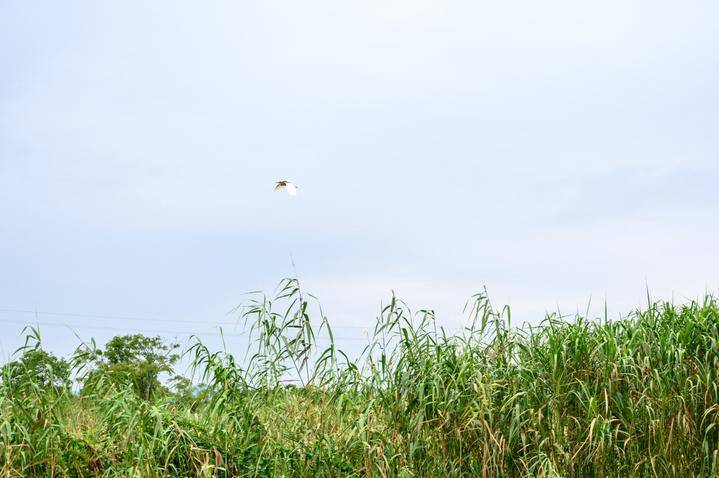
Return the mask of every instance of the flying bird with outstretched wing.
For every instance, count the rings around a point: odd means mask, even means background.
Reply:
[[[274,191],[284,190],[291,196],[296,196],[298,187],[293,183],[289,181],[284,180],[280,180],[275,183]]]

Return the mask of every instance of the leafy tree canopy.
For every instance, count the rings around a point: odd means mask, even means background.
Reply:
[[[70,375],[71,371],[69,363],[40,348],[38,343],[37,347],[24,349],[18,359],[7,363],[2,368],[1,373],[3,384],[11,388],[16,389],[24,383],[32,383],[42,387],[69,388],[71,384]]]
[[[131,385],[139,396],[146,399],[151,399],[159,393],[166,392],[159,379],[160,373],[173,373],[172,366],[180,357],[177,351],[179,344],[173,343],[166,343],[159,337],[148,337],[141,334],[133,334],[113,337],[106,345],[104,350],[99,349],[86,356],[86,360],[94,364],[94,369],[89,373],[85,382],[85,386],[97,384],[100,379],[108,380],[113,383],[127,384]]]

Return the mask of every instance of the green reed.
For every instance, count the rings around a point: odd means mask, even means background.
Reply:
[[[196,338],[184,353],[192,363],[193,382],[203,384],[202,392],[180,399],[171,392],[146,401],[128,386],[109,379],[96,380],[79,394],[39,379],[36,370],[3,379],[0,392],[0,476],[223,476],[333,477],[608,476],[719,476],[719,305],[713,296],[679,305],[657,301],[618,320],[548,316],[536,327],[511,327],[509,307],[495,309],[484,292],[473,297],[467,305],[468,327],[454,335],[439,326],[431,309],[414,312],[394,296],[381,310],[365,348],[354,358],[338,348],[330,324],[315,298],[303,292],[295,279],[286,279],[271,298],[258,293],[237,311],[250,336],[248,351],[212,351]],[[93,345],[81,345],[73,358],[76,379],[82,380],[87,357],[93,354]],[[40,348],[40,333],[32,328],[18,357]]]

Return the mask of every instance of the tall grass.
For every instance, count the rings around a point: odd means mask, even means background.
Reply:
[[[437,324],[432,310],[411,313],[406,305],[394,297],[382,310],[366,348],[352,360],[336,346],[330,324],[312,296],[303,293],[295,279],[284,280],[273,298],[258,295],[238,311],[252,337],[248,351],[211,351],[196,338],[188,350],[195,381],[205,384],[205,392],[185,401],[168,394],[144,401],[132,388],[109,380],[94,381],[91,389],[78,396],[61,387],[42,387],[31,372],[19,383],[4,376],[0,393],[0,476],[195,476],[362,477],[561,476],[719,476],[719,305],[712,296],[677,306],[659,301],[616,321],[548,316],[536,327],[510,328],[510,308],[494,309],[485,293],[474,296],[468,306],[469,326],[460,334],[449,334]],[[40,346],[38,331],[31,331],[21,354]],[[92,353],[91,348],[80,346],[76,358]]]

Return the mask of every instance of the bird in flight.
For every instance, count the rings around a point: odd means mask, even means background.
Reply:
[[[293,183],[285,180],[281,180],[276,182],[274,190],[286,190],[289,195],[294,196],[296,195],[298,187]]]

